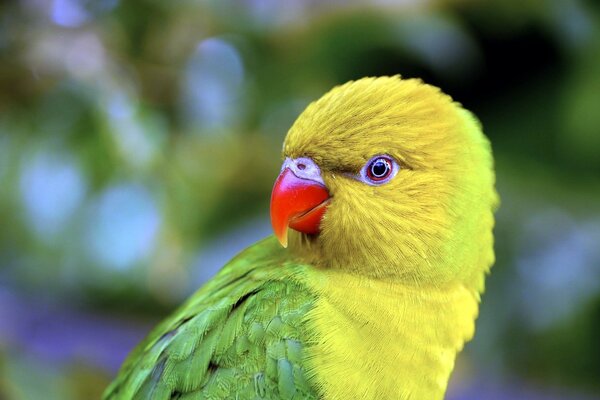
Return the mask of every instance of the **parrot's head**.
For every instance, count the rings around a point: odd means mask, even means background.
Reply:
[[[271,217],[274,231],[280,242],[299,258],[320,268],[342,269],[350,273],[379,278],[439,283],[457,280],[471,283],[479,289],[494,258],[492,232],[497,197],[494,187],[493,162],[489,143],[482,133],[478,121],[467,111],[438,89],[414,79],[402,79],[398,76],[360,79],[335,88],[306,108],[288,132],[283,148],[284,165],[274,187],[271,202]]]

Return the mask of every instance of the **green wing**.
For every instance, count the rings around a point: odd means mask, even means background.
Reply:
[[[114,382],[106,389],[104,399],[126,399],[309,399],[318,397],[307,380],[303,366],[303,348],[309,339],[304,318],[314,302],[314,297],[295,277],[302,276],[304,266],[291,264],[275,240],[268,238],[243,252],[225,266],[221,272],[194,295],[172,315],[155,328],[146,339],[137,346],[127,359]]]

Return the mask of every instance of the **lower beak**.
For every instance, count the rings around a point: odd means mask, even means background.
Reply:
[[[270,210],[272,227],[276,236],[283,247],[287,247],[287,227],[308,234],[316,234],[320,232],[320,223],[328,205],[330,196],[328,190],[322,183],[307,179],[299,178],[289,168],[285,168],[275,182],[272,193]]]

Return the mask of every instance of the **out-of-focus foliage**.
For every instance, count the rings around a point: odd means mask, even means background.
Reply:
[[[0,7],[0,399],[96,399],[130,347],[159,319],[244,246],[269,233],[267,210],[271,185],[279,169],[281,140],[300,110],[334,85],[367,75],[418,77],[441,88],[479,116],[495,150],[502,206],[498,214],[497,263],[488,284],[475,339],[460,358],[450,393],[452,398],[577,398],[600,393],[600,72],[600,6],[591,0],[512,1],[294,2],[275,1],[25,0],[1,3]]]

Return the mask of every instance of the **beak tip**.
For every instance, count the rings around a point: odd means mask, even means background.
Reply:
[[[287,248],[288,246],[287,228],[285,231],[278,235],[276,235],[277,239],[283,248]]]

